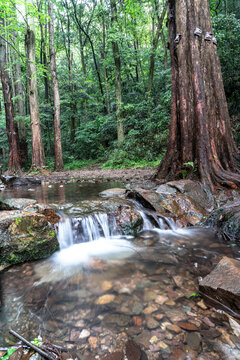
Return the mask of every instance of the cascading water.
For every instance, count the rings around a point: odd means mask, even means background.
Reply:
[[[53,256],[54,262],[65,266],[74,266],[88,262],[93,257],[105,259],[112,258],[127,257],[133,254],[136,248],[133,244],[131,244],[128,237],[116,232],[117,226],[114,218],[109,218],[108,214],[104,213],[97,213],[85,217],[69,219],[66,215],[61,214],[62,217],[56,227],[58,240],[59,241],[60,251]]]

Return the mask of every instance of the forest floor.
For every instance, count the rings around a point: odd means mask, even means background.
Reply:
[[[138,168],[116,169],[102,169],[95,165],[87,168],[82,169],[78,170],[65,170],[56,172],[55,170],[51,172],[47,171],[42,174],[35,175],[37,177],[45,180],[49,180],[55,182],[70,179],[75,179],[89,180],[106,181],[133,182],[150,181],[156,170],[152,168]]]

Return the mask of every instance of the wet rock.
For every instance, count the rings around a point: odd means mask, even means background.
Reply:
[[[175,333],[180,333],[182,331],[180,327],[178,325],[172,324],[168,324],[166,328],[172,332]]]
[[[213,302],[216,307],[221,307],[221,304],[233,311],[240,315],[240,283],[239,279],[240,269],[240,261],[231,258],[223,257],[214,270],[202,280],[199,284],[199,288],[201,292],[207,301]]]
[[[186,339],[188,346],[192,349],[196,351],[198,351],[200,350],[201,342],[201,337],[199,333],[189,332],[191,333],[187,333]]]
[[[167,193],[168,195],[175,194],[177,191],[177,189],[166,184],[162,184],[164,185],[160,185],[156,190],[157,193],[166,195]]]
[[[117,325],[117,326],[124,327],[130,324],[131,318],[131,317],[126,315],[120,314],[107,314],[104,318],[104,322]]]
[[[124,358],[124,354],[122,352],[116,351],[118,352],[114,352],[105,356],[103,360],[123,360]]]
[[[136,236],[139,231],[141,230],[143,222],[143,220],[141,216],[138,211],[132,207],[121,205],[120,205],[115,213],[116,224],[123,235],[131,235]]]
[[[194,324],[186,322],[178,322],[177,325],[178,326],[183,329],[189,331],[196,331],[199,329]]]
[[[207,330],[201,330],[200,333],[204,338],[209,339],[213,339],[218,337],[221,336],[221,332],[216,329],[211,329]]]
[[[99,195],[103,197],[107,197],[120,196],[124,196],[126,191],[126,189],[118,188],[112,188],[110,189],[109,189],[102,191]]]
[[[137,344],[132,340],[128,340],[125,347],[125,353],[128,360],[140,360],[141,358],[141,350],[138,344]]]
[[[20,198],[18,199],[9,199],[1,200],[0,203],[0,210],[22,210],[28,207],[30,207],[36,204],[36,200],[30,199]]]
[[[98,346],[98,339],[96,337],[90,336],[88,340],[89,343],[91,348],[94,349],[96,349]]]
[[[157,295],[154,291],[148,291],[150,290],[146,291],[145,290],[144,297],[144,301],[147,302],[154,300],[156,301]]]
[[[208,219],[204,223],[204,225],[209,226],[216,228],[218,235],[222,237],[225,240],[236,241],[240,242],[240,200],[228,204],[214,211]]]
[[[100,297],[96,300],[96,304],[101,305],[109,304],[110,303],[114,301],[115,297],[115,296],[111,294],[108,294],[104,295]]]
[[[160,327],[159,326],[158,320],[157,322],[153,317],[149,316],[146,317],[146,322],[148,329],[152,330],[158,328],[156,327]]]
[[[171,194],[158,193],[153,190],[135,189],[127,192],[127,196],[135,199],[141,203],[145,208],[156,211],[164,217],[169,217],[181,221],[184,226],[188,223],[194,225],[200,221],[207,214],[205,209],[195,202],[195,200],[180,192]]]
[[[134,340],[135,340],[135,342],[146,347],[147,348],[149,346],[150,342],[150,340],[152,336],[150,332],[146,330],[144,330],[144,331],[137,336],[136,336]]]
[[[203,208],[210,212],[211,211],[213,210],[214,206],[214,198],[212,193],[211,190],[199,182],[186,179],[181,180],[169,182],[165,185],[173,189],[175,189],[186,195],[192,199],[199,205]]]
[[[1,179],[5,185],[6,184],[8,187],[19,186],[28,186],[37,185],[41,185],[41,180],[37,178],[31,177],[25,177],[7,176],[1,176]]]
[[[57,250],[59,246],[56,237],[55,231],[49,224],[44,215],[36,214],[29,215],[27,212],[14,211],[0,212],[0,264],[15,264],[35,260],[43,259],[47,257]]]
[[[86,329],[84,329],[80,332],[79,339],[85,339],[89,337],[90,335],[90,331]]]
[[[229,322],[232,329],[235,335],[240,338],[240,324],[235,320],[231,318],[229,318]]]
[[[143,322],[142,318],[138,316],[134,316],[133,318],[133,322],[135,326],[142,326]]]

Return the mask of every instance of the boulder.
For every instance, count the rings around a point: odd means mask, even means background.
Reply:
[[[127,191],[127,197],[135,199],[142,204],[145,208],[157,211],[162,217],[170,217],[174,219],[178,218],[179,222],[178,225],[185,226],[189,224],[194,225],[201,221],[207,214],[206,210],[195,202],[196,201],[186,195],[179,192],[160,192],[159,187],[157,192],[153,190],[138,189]]]
[[[31,207],[35,205],[36,204],[36,200],[30,199],[26,199],[24,198],[14,199],[15,198],[11,199],[0,200],[0,210],[22,210],[28,207]]]
[[[166,185],[173,189],[175,189],[179,192],[186,195],[195,201],[196,203],[209,212],[211,212],[214,208],[214,197],[210,189],[205,186],[199,182],[187,179],[183,179],[181,180],[168,182]]]
[[[143,221],[143,220],[140,214],[133,207],[126,205],[120,205],[116,211],[115,210],[114,216],[116,220],[116,223],[120,231],[123,235],[131,235],[136,236],[138,232],[142,229]]]
[[[214,211],[204,224],[206,226],[210,226],[216,228],[218,235],[226,240],[235,241],[240,241],[240,201],[236,201],[222,207]]]
[[[21,263],[29,261],[37,260],[46,258],[58,249],[58,243],[54,229],[43,214],[33,214],[26,212],[17,210],[15,211],[4,211],[0,213],[0,265],[4,265]]]
[[[8,187],[19,186],[26,186],[39,185],[41,184],[41,180],[37,178],[33,177],[25,177],[7,176],[3,176],[2,174],[1,179],[5,185],[6,184]]]
[[[216,267],[212,272],[199,282],[199,289],[205,300],[213,303],[215,307],[220,307],[229,312],[233,315],[238,315],[238,319],[240,316],[240,261],[227,257],[223,257]]]

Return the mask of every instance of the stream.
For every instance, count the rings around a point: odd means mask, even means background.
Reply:
[[[46,260],[14,266],[1,273],[0,346],[9,346],[16,340],[8,333],[9,329],[13,329],[30,341],[39,336],[76,353],[80,360],[103,359],[109,353],[123,349],[126,342],[131,337],[142,349],[142,360],[147,359],[201,359],[205,360],[218,359],[240,359],[240,339],[233,333],[226,314],[219,310],[211,309],[198,295],[198,279],[208,274],[224,255],[239,258],[240,250],[219,241],[212,230],[196,227],[179,229],[171,222],[168,229],[159,222],[158,226],[150,221],[143,209],[139,208],[144,223],[143,230],[137,237],[123,236],[118,233],[112,219],[104,211],[96,211],[82,214],[82,203],[89,200],[101,203],[100,192],[108,188],[122,187],[120,183],[85,183],[53,184],[47,183],[37,187],[6,190],[2,193],[4,198],[29,198],[36,199],[38,203],[49,204],[58,210],[61,218],[56,227],[60,250]]]

